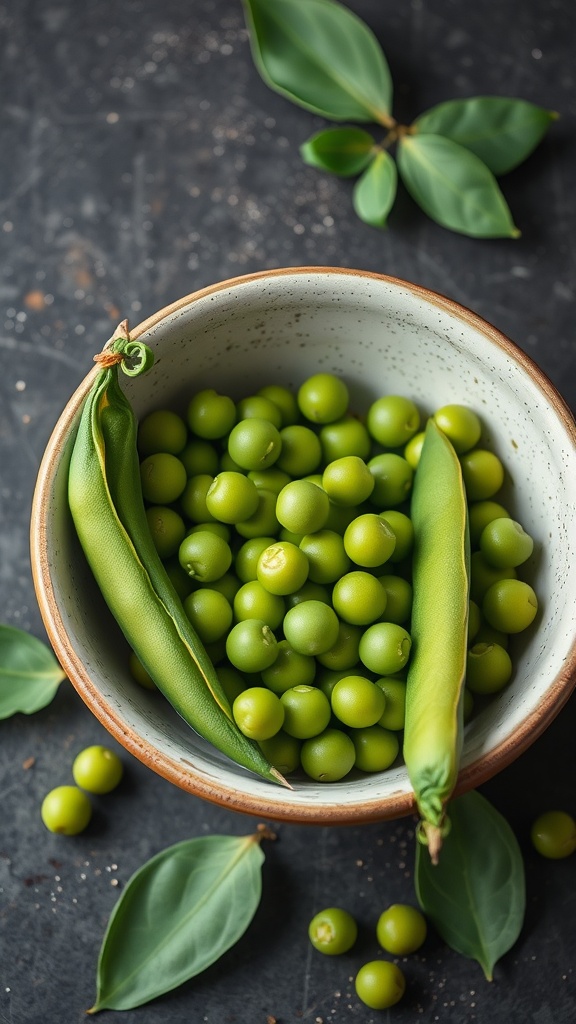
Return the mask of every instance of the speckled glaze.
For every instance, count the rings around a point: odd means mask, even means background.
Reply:
[[[535,626],[515,643],[513,681],[466,728],[458,791],[474,788],[521,754],[559,712],[576,682],[576,427],[571,414],[547,378],[529,358],[499,332],[471,312],[441,296],[398,279],[331,267],[275,270],[226,281],[186,297],[155,315],[130,332],[153,348],[157,360],[150,374],[122,382],[138,416],[154,408],[183,405],[195,390],[212,385],[239,398],[274,380],[296,387],[307,376],[320,370],[342,374],[350,387],[352,405],[360,410],[382,393],[411,395],[425,414],[448,401],[471,405],[483,419],[483,441],[501,457],[508,473],[501,499],[535,539],[535,552],[522,575],[536,586],[541,606]],[[32,565],[40,608],[56,654],[82,698],[115,738],[155,771],[189,792],[236,810],[273,819],[332,824],[394,818],[414,810],[412,791],[403,765],[372,776],[352,777],[326,786],[298,778],[290,791],[269,784],[240,769],[194,734],[158,694],[139,688],[127,670],[127,648],[97,591],[76,540],[66,501],[67,466],[80,407],[94,378],[92,370],[66,406],[46,450],[39,473],[31,522]]]

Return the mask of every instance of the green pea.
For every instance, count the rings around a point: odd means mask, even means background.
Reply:
[[[286,426],[280,431],[281,451],[277,461],[278,468],[294,477],[304,477],[316,471],[321,462],[322,454],[321,444],[317,434],[308,427],[298,424]]]
[[[335,670],[344,669],[351,669],[359,662],[359,646],[362,630],[357,626],[340,621],[337,641],[329,650],[316,656],[318,663],[327,668]]]
[[[179,415],[170,410],[160,409],[147,414],[139,424],[137,441],[139,450],[142,455],[149,455],[164,452],[179,455],[185,447],[188,434],[186,424]]]
[[[448,404],[437,410],[434,415],[434,420],[438,426],[449,439],[457,454],[465,453],[477,445],[481,435],[481,423],[475,412],[466,406],[455,404]]]
[[[247,688],[247,684],[243,675],[236,669],[227,663],[226,665],[219,665],[217,669],[217,675],[220,681],[224,691],[231,705],[232,705],[237,696]]]
[[[384,589],[386,596],[385,615],[386,621],[401,625],[409,619],[411,614],[413,594],[411,584],[402,577],[390,574],[377,577],[378,581]]]
[[[183,492],[187,483],[187,475],[184,465],[175,455],[165,452],[162,452],[147,456],[142,462],[140,468],[142,491],[145,500],[158,505],[168,505],[177,500]]]
[[[277,734],[284,721],[284,709],[277,695],[264,687],[250,687],[237,696],[232,707],[234,719],[243,734],[253,740],[262,741],[266,740]]]
[[[231,664],[241,672],[261,672],[272,665],[276,659],[278,651],[278,643],[271,629],[263,620],[248,619],[236,623],[229,632],[226,639],[226,654]]]
[[[322,476],[322,485],[331,501],[335,504],[349,507],[359,505],[370,496],[374,488],[374,478],[364,460],[356,456],[345,456],[330,463],[325,469]]]
[[[424,441],[425,435],[425,431],[420,431],[411,438],[404,448],[404,457],[412,469],[415,471],[418,465]]]
[[[481,534],[486,526],[495,519],[502,518],[510,518],[509,514],[505,508],[500,504],[491,500],[485,500],[470,503],[468,512],[469,520],[469,525],[470,541],[472,549],[477,548],[479,543]]]
[[[395,395],[390,395],[379,398],[369,407],[367,415],[367,427],[372,437],[384,447],[395,448],[405,445],[418,430],[420,426],[420,414],[414,402],[406,397]]]
[[[396,540],[394,533],[385,521],[375,514],[367,513],[356,517],[345,530],[344,537],[344,546],[346,553],[353,562],[364,567],[377,567],[385,563],[390,557],[394,551]]]
[[[312,534],[305,535],[301,540],[299,545],[300,549],[306,556],[309,568],[308,577],[312,583],[323,584],[332,584],[350,568],[350,560],[345,550],[344,542],[341,536],[334,531],[324,529]]]
[[[289,735],[281,728],[275,735],[265,740],[259,741],[259,746],[267,761],[283,775],[288,775],[297,770],[300,765],[300,741]]]
[[[374,487],[370,499],[372,503],[382,508],[394,507],[399,505],[409,497],[413,484],[414,471],[406,459],[395,453],[391,452],[374,456],[368,463],[368,467],[374,478]]]
[[[351,675],[342,678],[335,684],[331,696],[331,704],[333,712],[342,723],[352,728],[359,729],[374,725],[378,722],[384,712],[385,704],[385,696],[381,689],[364,676]]]
[[[524,562],[531,556],[534,545],[533,539],[524,530],[521,524],[508,517],[504,517],[493,520],[485,526],[480,538],[480,548],[487,562],[497,568],[515,568]]]
[[[258,390],[257,394],[269,399],[280,409],[283,427],[296,423],[299,418],[299,411],[295,395],[289,389],[284,386],[275,384],[271,384],[263,387]]]
[[[206,583],[218,580],[230,567],[232,560],[232,553],[229,545],[221,537],[207,531],[199,531],[186,536],[179,547],[178,557],[182,567],[192,579]]]
[[[295,545],[289,542],[281,541],[271,545],[262,552],[257,562],[257,577],[261,584],[271,593],[284,596],[300,589],[307,579],[309,567],[306,555]]]
[[[481,611],[477,603],[470,599],[469,604],[468,627],[467,637],[469,645],[474,640],[480,629],[482,620]]]
[[[329,727],[322,733],[303,742],[301,749],[301,764],[304,771],[307,775],[316,781],[325,783],[338,781],[348,775],[354,766],[356,755],[354,745],[350,737],[341,730]]]
[[[213,477],[217,474],[219,465],[218,453],[213,444],[208,441],[196,438],[190,441],[179,455],[180,459],[185,467],[188,477],[206,474]]]
[[[276,495],[271,491],[263,489],[257,489],[258,503],[255,511],[250,517],[235,524],[235,529],[239,536],[246,539],[257,538],[264,535],[274,535],[279,529],[279,524],[276,515]]]
[[[187,482],[180,499],[180,505],[185,515],[194,523],[202,523],[214,521],[214,517],[209,513],[206,503],[206,497],[214,478],[208,474],[199,474],[190,478]]]
[[[365,426],[360,420],[352,416],[346,416],[341,419],[323,426],[319,432],[319,436],[322,448],[323,460],[326,464],[346,456],[355,456],[367,461],[371,448],[371,439]]]
[[[542,856],[551,859],[560,859],[572,855],[576,850],[576,822],[572,816],[565,811],[559,810],[551,810],[543,813],[536,818],[531,828],[531,840],[534,847]]]
[[[258,559],[263,550],[274,543],[274,537],[270,536],[263,536],[246,539],[237,552],[234,561],[234,567],[236,574],[241,582],[244,583],[257,579],[257,565]]]
[[[334,608],[338,615],[347,622],[357,625],[368,625],[381,617],[386,609],[386,592],[377,578],[366,572],[357,570],[342,575],[335,584],[332,593],[332,600]]]
[[[287,690],[281,695],[280,699],[284,709],[284,731],[289,735],[302,740],[310,738],[323,732],[328,725],[331,717],[331,709],[329,700],[318,687],[303,685],[298,685]]]
[[[407,665],[412,643],[409,633],[402,626],[398,626],[394,623],[375,623],[363,633],[360,643],[360,658],[363,665],[372,672],[376,672],[380,676],[391,676],[400,671]]]
[[[106,794],[118,787],[123,775],[123,764],[117,753],[102,745],[96,744],[83,749],[74,759],[72,767],[72,774],[76,785],[90,793],[99,794]]]
[[[278,405],[265,396],[261,395],[255,395],[244,398],[237,403],[237,421],[250,418],[257,418],[266,420],[271,423],[279,430],[282,425],[282,415]]]
[[[280,454],[282,446],[281,435],[277,428],[267,420],[256,418],[244,419],[236,424],[230,432],[228,439],[228,453],[238,466],[248,470],[264,470],[276,462]]]
[[[220,395],[213,389],[206,389],[197,393],[190,401],[187,412],[189,427],[197,437],[213,440],[225,437],[231,430],[236,420],[236,409],[233,400],[228,396]]]
[[[500,460],[493,452],[482,449],[474,449],[460,457],[463,475],[468,501],[481,501],[492,498],[500,489],[504,481],[504,469]]]
[[[284,635],[294,649],[300,653],[313,656],[325,653],[332,648],[338,639],[339,631],[338,617],[332,608],[320,601],[308,600],[298,604],[288,610],[285,616],[283,625]]]
[[[212,643],[222,638],[228,631],[232,623],[233,614],[231,605],[224,595],[218,591],[208,588],[201,588],[192,592],[183,602],[185,611],[196,632],[203,643]]]
[[[168,558],[176,553],[186,533],[186,529],[183,519],[174,509],[164,506],[151,506],[146,511],[146,517],[152,538],[157,551],[162,559]]]
[[[417,908],[406,904],[393,904],[384,911],[380,916],[377,923],[376,931],[378,942],[385,951],[395,956],[406,956],[413,953],[423,945],[427,934],[427,926],[425,917]]]
[[[356,754],[355,761],[355,768],[368,773],[383,771],[389,768],[397,758],[399,751],[399,741],[395,733],[383,728],[377,723],[371,726],[352,730],[351,737],[354,744]]]
[[[301,412],[307,419],[315,423],[329,423],[339,419],[344,415],[348,407],[349,398],[347,386],[342,379],[328,373],[318,373],[305,380],[298,390],[297,397],[297,402]]]
[[[280,695],[290,688],[298,686],[309,686],[314,682],[316,671],[316,662],[314,657],[308,656],[294,650],[286,639],[278,642],[276,661],[261,673],[262,681],[274,692]]]
[[[376,685],[381,689],[385,697],[385,705],[383,714],[378,721],[378,725],[387,730],[398,731],[404,729],[405,719],[406,693],[406,681],[391,677],[382,677],[375,680]]]
[[[221,522],[229,524],[236,524],[250,518],[257,510],[259,502],[259,493],[254,482],[242,474],[232,471],[225,471],[218,474],[211,483],[206,495],[206,506],[210,515]]]
[[[496,582],[487,590],[482,603],[482,611],[485,618],[492,627],[508,634],[520,632],[530,626],[538,612],[538,599],[532,587],[525,582],[515,579],[504,579]]]
[[[493,694],[504,688],[511,678],[512,670],[512,664],[509,654],[504,648],[497,644],[477,643],[469,649],[467,657],[466,684],[469,690],[474,694]]]
[[[92,815],[92,806],[88,797],[82,790],[75,786],[63,785],[53,789],[44,797],[41,807],[41,817],[44,824],[49,831],[65,835],[77,835],[87,827]]]
[[[285,611],[285,606],[283,598],[266,590],[258,580],[253,580],[242,585],[235,594],[233,606],[235,619],[239,621],[250,618],[263,620],[273,631],[279,627],[283,619]]]
[[[328,494],[322,489],[310,481],[302,480],[289,482],[278,494],[276,508],[276,516],[281,525],[286,529],[294,533],[303,535],[317,532],[324,527],[329,511],[329,501]]]
[[[406,985],[405,978],[399,967],[395,964],[386,960],[375,960],[362,965],[355,978],[355,987],[357,995],[363,1003],[372,1009],[380,1010],[388,1008],[398,1003],[404,994]]]
[[[392,509],[379,513],[380,517],[387,523],[393,532],[396,539],[395,547],[389,559],[391,563],[395,563],[402,562],[411,555],[414,541],[414,530],[412,522],[406,514],[396,509]]]
[[[315,915],[309,925],[308,934],[311,942],[315,949],[326,955],[340,955],[350,950],[356,941],[358,932],[356,921],[348,911],[338,907],[329,907]]]

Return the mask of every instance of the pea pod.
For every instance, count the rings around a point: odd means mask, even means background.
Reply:
[[[69,504],[79,540],[101,592],[132,649],[173,707],[194,730],[233,760],[266,779],[288,785],[278,771],[270,766],[257,745],[242,734],[234,722],[229,704],[215,670],[184,611],[150,537],[141,490],[136,441],[137,424],[131,407],[118,384],[118,365],[133,375],[147,368],[152,352],[140,343],[132,342],[126,337],[116,338],[98,359],[102,366],[84,403],[70,462],[68,493]]]
[[[411,509],[415,538],[413,561],[412,657],[407,682],[404,758],[422,819],[419,834],[429,846],[432,859],[437,860],[443,831],[447,826],[445,808],[456,783],[462,743],[463,717],[462,704],[466,662],[466,648],[469,601],[469,545],[466,495],[459,460],[449,440],[431,418],[427,424],[422,452],[414,480]]]

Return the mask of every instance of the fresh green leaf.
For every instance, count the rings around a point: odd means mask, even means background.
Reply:
[[[391,123],[390,112],[392,93],[392,83],[389,69],[380,45],[366,24],[344,6],[331,0],[245,0],[244,4],[253,57],[257,69],[268,86],[305,108],[332,120],[374,121],[387,125]]]
[[[355,176],[361,172],[371,160],[374,149],[374,138],[362,128],[348,127],[325,129],[315,134],[300,147],[300,154],[305,163],[315,167],[343,177]]]
[[[406,187],[414,199],[431,218],[446,228],[474,237],[518,237],[520,233],[513,223],[510,211],[493,174],[476,155],[450,139],[434,134],[407,134],[401,138],[398,150],[398,169]]]
[[[523,162],[542,139],[557,114],[524,100],[501,97],[475,97],[444,102],[430,109],[417,118],[412,127],[419,133],[442,135],[467,148],[482,160],[495,175],[504,174]]]
[[[19,712],[30,714],[42,709],[52,701],[65,674],[50,649],[36,637],[22,630],[6,625],[0,625],[0,719],[5,719]]]
[[[417,843],[415,879],[417,897],[422,909],[447,944],[456,951],[479,962],[488,980],[492,979],[493,968],[498,959],[512,947],[521,932],[525,910],[525,882],[522,856],[514,833],[502,815],[479,793],[473,791],[453,800],[449,806],[450,830],[444,839],[437,866],[433,864],[425,847]]]
[[[99,955],[96,1002],[89,1012],[94,1013],[104,1009],[131,1009],[173,989],[201,972],[223,955],[245,932],[257,909],[261,894],[261,866],[264,859],[260,844],[263,833],[241,837],[214,835],[187,840],[169,847],[152,858],[132,876],[112,912]]]
[[[393,205],[396,196],[397,184],[397,175],[396,164],[387,151],[380,151],[355,185],[353,195],[353,203],[356,214],[365,222],[376,227],[385,227],[388,215]]]

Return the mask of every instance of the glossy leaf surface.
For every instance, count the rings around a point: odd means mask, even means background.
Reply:
[[[96,1002],[89,1012],[94,1013],[103,1009],[130,1009],[141,1005],[194,977],[223,955],[245,932],[260,902],[262,853],[258,835],[236,837],[211,835],[184,841],[169,847],[151,859],[131,877],[111,915],[99,957]]]
[[[388,122],[392,95],[392,82],[386,59],[375,36],[364,22],[344,6],[331,0],[244,0],[254,62],[266,84],[292,101],[316,113],[333,120]]]
[[[395,162],[386,151],[379,151],[356,184],[353,193],[353,203],[356,214],[365,222],[376,227],[385,227],[388,215],[393,205],[397,190],[397,171]]]
[[[360,173],[371,160],[374,148],[373,136],[362,128],[347,127],[345,128],[332,128],[320,131],[305,142],[300,148],[300,153],[305,163],[342,177],[354,176]]]
[[[524,100],[502,97],[476,97],[449,101],[435,106],[418,117],[413,126],[420,133],[442,135],[467,148],[482,160],[495,175],[504,174],[523,162],[540,142],[557,115],[553,112]]]
[[[493,174],[476,155],[450,139],[434,134],[416,134],[403,137],[398,148],[398,168],[405,186],[419,206],[436,222],[454,231],[474,237],[494,238],[499,237],[518,237],[519,231],[514,225],[509,209]]]
[[[5,719],[19,712],[31,714],[47,706],[53,699],[65,675],[50,648],[36,637],[22,630],[6,625],[0,625],[0,719]]]
[[[523,860],[515,835],[503,816],[478,792],[473,791],[451,801],[448,812],[452,827],[443,842],[438,864],[433,866],[425,846],[417,845],[415,880],[417,897],[421,907],[446,943],[457,952],[477,960],[490,981],[495,963],[515,944],[521,930],[525,911],[525,884]]]

